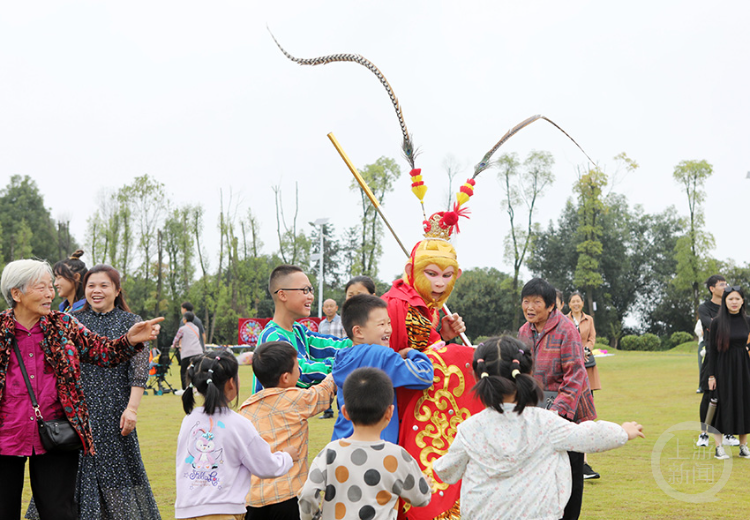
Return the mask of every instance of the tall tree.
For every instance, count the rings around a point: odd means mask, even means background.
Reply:
[[[453,199],[454,191],[453,187],[455,178],[463,169],[463,167],[455,156],[451,154],[447,154],[443,160],[442,165],[448,179],[447,191],[445,196],[447,200],[445,207],[447,211],[451,211],[453,204]]]
[[[310,234],[310,241],[313,253],[320,254],[320,235],[322,227],[323,237],[323,255],[324,261],[323,266],[324,274],[323,278],[328,286],[337,286],[341,284],[342,275],[348,277],[350,273],[342,272],[344,266],[340,259],[342,252],[341,242],[335,236],[335,229],[334,225],[329,223],[321,226],[315,226],[311,221],[312,230]]]
[[[287,224],[284,212],[282,200],[282,194],[280,185],[272,186],[275,196],[277,228],[277,234],[279,242],[279,255],[282,261],[287,264],[300,265],[307,265],[309,262],[309,249],[310,243],[303,231],[298,231],[297,224],[299,209],[298,185],[295,182],[295,200],[294,213],[291,220],[291,224]]]
[[[168,203],[164,185],[147,174],[137,178],[129,185],[122,188],[119,194],[120,202],[134,208],[134,216],[138,226],[138,244],[142,262],[140,272],[148,284],[151,276],[152,258],[156,251],[157,231],[161,226],[163,217],[167,211]]]
[[[514,271],[511,289],[515,302],[520,300],[519,278],[521,269],[534,233],[533,215],[538,201],[547,186],[555,180],[551,170],[555,160],[549,152],[539,151],[531,151],[523,164],[523,169],[519,171],[521,165],[516,154],[504,154],[497,161],[500,170],[498,174],[505,197],[502,204],[509,217],[510,229],[505,241],[506,258],[513,263]],[[516,306],[512,324],[512,329],[517,331],[520,319],[520,309]],[[524,221],[520,226],[516,217],[516,213],[521,206],[525,206]]]
[[[0,225],[3,231],[2,252],[2,259],[7,262],[23,257],[34,256],[45,259],[53,263],[59,260],[58,241],[56,227],[45,204],[42,196],[35,181],[28,176],[13,175],[7,186],[0,191]]]
[[[356,181],[352,180],[349,189],[360,192],[362,212],[359,226],[358,255],[357,263],[353,269],[357,272],[375,278],[377,277],[377,263],[382,253],[382,246],[383,226],[375,209],[364,192]],[[397,162],[393,159],[381,156],[375,163],[367,165],[360,170],[361,175],[378,201],[383,204],[386,195],[393,191],[393,185],[400,176],[401,172]]]
[[[603,201],[606,209],[600,217],[601,231],[600,240],[604,254],[600,257],[599,268],[602,278],[602,285],[593,292],[598,304],[596,323],[598,335],[608,337],[612,346],[616,348],[618,339],[623,334],[625,316],[631,316],[638,325],[638,332],[651,332],[662,335],[684,329],[684,317],[670,311],[673,302],[670,283],[676,268],[674,249],[678,237],[684,229],[674,207],[657,214],[646,214],[641,207],[630,208],[624,196],[610,193]],[[579,254],[576,248],[578,241],[579,215],[578,208],[569,200],[556,223],[551,223],[535,237],[527,265],[533,274],[544,278],[567,295],[580,288],[574,281]]]
[[[714,245],[713,235],[704,231],[705,220],[702,204],[705,199],[704,185],[706,181],[713,173],[713,166],[706,161],[688,160],[679,163],[675,168],[673,174],[674,179],[682,188],[688,200],[688,211],[689,209],[687,232],[678,242],[676,251],[678,260],[677,273],[674,283],[677,288],[690,287],[693,306],[693,312],[696,317],[700,300],[700,286],[707,270],[708,252],[712,250]]]
[[[259,237],[259,222],[257,218],[250,207],[248,209],[246,218],[240,221],[243,243],[243,260],[249,257],[256,258],[259,256],[263,243]]]
[[[578,212],[579,219],[578,223],[577,236],[578,243],[576,249],[579,254],[574,276],[574,283],[579,287],[583,288],[587,297],[589,314],[593,317],[595,313],[593,301],[593,291],[603,284],[603,278],[600,272],[599,259],[602,253],[602,227],[601,216],[607,210],[602,200],[602,190],[607,182],[607,177],[598,167],[594,167],[581,177],[574,186],[574,190],[577,194],[579,203]]]

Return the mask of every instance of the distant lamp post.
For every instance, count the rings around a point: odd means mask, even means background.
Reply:
[[[319,227],[320,231],[320,240],[319,253],[311,255],[311,259],[315,260],[319,260],[318,278],[319,282],[318,293],[319,297],[318,300],[318,317],[322,318],[323,293],[324,271],[324,225],[328,223],[329,218],[319,218],[312,224]]]

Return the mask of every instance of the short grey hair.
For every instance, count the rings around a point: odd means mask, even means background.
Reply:
[[[16,303],[12,296],[12,289],[18,289],[25,294],[28,287],[42,278],[45,273],[50,275],[51,279],[54,277],[52,269],[49,263],[45,261],[31,259],[15,260],[6,265],[2,272],[0,283],[0,290],[7,303],[11,308],[15,308]]]

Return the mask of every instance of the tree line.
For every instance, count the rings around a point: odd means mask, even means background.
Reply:
[[[205,325],[210,343],[235,344],[239,317],[272,316],[274,306],[265,286],[271,270],[281,262],[302,265],[317,288],[316,256],[323,232],[325,296],[343,300],[343,286],[352,275],[367,274],[377,281],[381,295],[392,280],[379,280],[378,261],[382,255],[383,225],[356,183],[349,188],[361,197],[360,221],[338,233],[332,223],[319,226],[300,220],[297,193],[283,193],[280,186],[272,186],[276,207],[275,219],[277,242],[270,253],[260,239],[260,222],[250,208],[242,208],[231,192],[221,191],[219,222],[207,224],[203,207],[197,204],[174,205],[168,198],[165,185],[147,174],[102,196],[87,219],[87,234],[80,243],[71,235],[68,221],[52,219],[34,179],[15,174],[0,194],[0,267],[13,259],[35,257],[54,263],[82,246],[88,266],[106,262],[119,270],[131,310],[144,316],[164,315],[167,319],[159,342],[165,347],[178,327],[180,303],[191,300]],[[672,174],[688,200],[686,215],[673,207],[651,215],[613,190],[618,175],[635,170],[639,165],[622,153],[616,159],[621,168],[610,175],[596,166],[580,170],[569,198],[558,219],[542,228],[535,220],[535,212],[553,178],[554,158],[547,152],[532,151],[523,162],[514,154],[503,155],[494,166],[505,195],[497,208],[508,215],[510,230],[505,240],[506,256],[514,271],[505,274],[492,266],[465,270],[451,297],[451,309],[463,315],[471,338],[516,331],[521,323],[520,298],[523,274],[544,277],[566,294],[579,289],[587,302],[587,312],[594,315],[599,336],[606,336],[613,347],[625,334],[650,333],[664,337],[678,331],[692,331],[702,294],[701,284],[711,273],[722,272],[732,283],[750,283],[750,264],[740,265],[711,258],[713,238],[705,229],[703,187],[713,168],[705,161],[682,161]],[[402,172],[394,159],[382,157],[360,171],[379,200],[385,200]],[[219,250],[208,254],[206,231],[219,231]],[[455,160],[447,159],[444,166],[450,183],[458,171]]]

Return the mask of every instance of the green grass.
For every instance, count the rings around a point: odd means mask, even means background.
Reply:
[[[669,350],[669,352],[676,353],[690,353],[697,354],[698,342],[696,341],[691,341],[689,342],[683,343]]]
[[[652,453],[660,437],[671,427],[687,421],[697,421],[700,395],[695,393],[698,382],[697,363],[694,351],[680,352],[682,345],[667,352],[616,352],[616,356],[597,359],[603,389],[594,394],[599,418],[619,423],[634,420],[643,424],[647,438],[633,441],[618,450],[589,455],[589,462],[603,478],[585,483],[582,519],[669,519],[748,518],[747,489],[750,480],[750,460],[737,458],[738,448],[726,448],[733,455],[729,477],[710,503],[692,503],[674,498],[660,488],[652,471]],[[138,432],[144,461],[156,499],[164,519],[173,519],[174,487],[174,460],[177,434],[184,415],[179,397],[171,395],[158,396],[148,395],[144,399],[139,412]],[[696,431],[676,431],[667,443],[668,434],[662,438],[663,449],[656,465],[666,482],[682,469],[683,482],[670,484],[674,490],[693,495],[707,491],[721,478],[724,462],[713,459],[712,449],[695,449]],[[330,440],[333,421],[310,419],[310,459]],[[251,374],[249,366],[240,368],[241,396],[246,397]],[[169,380],[176,384],[180,368],[174,365]],[[27,481],[24,500],[28,502],[30,493]]]

